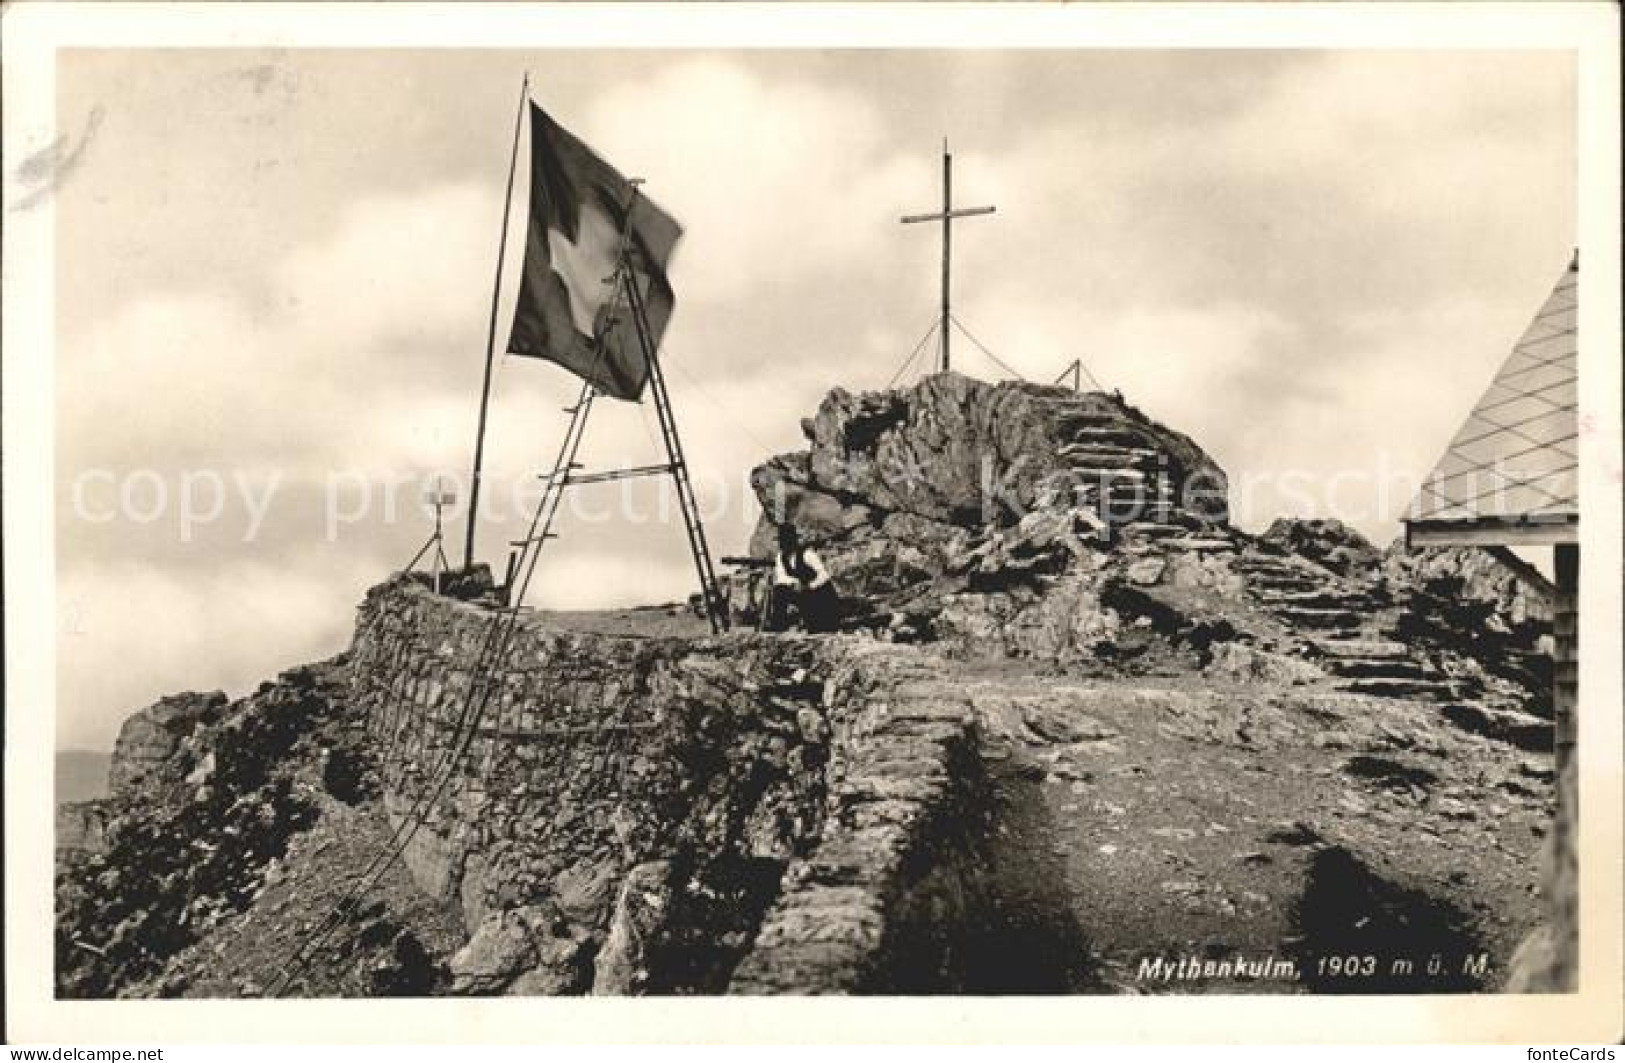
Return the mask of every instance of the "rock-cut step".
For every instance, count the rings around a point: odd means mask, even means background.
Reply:
[[[1319,574],[1300,566],[1272,559],[1250,555],[1238,560],[1235,568],[1250,577],[1263,578],[1313,578]]]
[[[1098,503],[1103,499],[1109,501],[1118,512],[1120,519],[1144,520],[1158,504],[1158,500],[1153,492],[1141,489],[1125,481],[1108,481],[1103,491],[1100,484],[1084,484],[1078,496]]]
[[[1392,678],[1364,678],[1349,680],[1338,684],[1338,689],[1351,693],[1403,700],[1425,699],[1439,701],[1451,701],[1456,699],[1457,692],[1453,684],[1440,680]]]
[[[1306,591],[1319,590],[1324,584],[1308,575],[1292,573],[1279,574],[1248,574],[1248,587],[1255,592],[1266,591],[1282,592],[1287,591]]]
[[[1352,596],[1327,591],[1319,587],[1301,589],[1294,587],[1261,586],[1254,588],[1254,596],[1267,605],[1289,608],[1328,608],[1349,610],[1365,603]]]
[[[1409,648],[1403,643],[1380,639],[1323,638],[1312,640],[1312,645],[1324,655],[1333,658],[1389,659],[1408,658],[1410,653]]]
[[[1195,553],[1215,553],[1234,552],[1237,548],[1229,539],[1197,536],[1187,536],[1185,537],[1165,540],[1165,545],[1172,549]]]
[[[1149,520],[1137,520],[1125,524],[1122,529],[1123,534],[1158,540],[1186,536],[1189,530],[1182,525],[1166,523]]]
[[[1246,576],[1249,585],[1253,590],[1288,591],[1304,591],[1319,590],[1324,587],[1325,581],[1300,568],[1272,560],[1253,557],[1244,557],[1235,561],[1234,568]]]
[[[1105,447],[1138,450],[1147,449],[1148,440],[1139,433],[1124,427],[1113,427],[1096,423],[1077,423],[1071,426],[1063,426],[1063,431],[1070,442],[1095,447]]]
[[[1554,746],[1555,728],[1551,721],[1518,711],[1493,708],[1476,703],[1468,702],[1444,705],[1441,711],[1444,716],[1460,728],[1493,740],[1500,741],[1530,752],[1550,752]]]
[[[1159,457],[1159,452],[1143,447],[1135,447],[1104,445],[1086,442],[1064,444],[1057,452],[1061,459],[1072,464],[1111,468],[1141,468],[1154,467]]]
[[[1351,678],[1420,680],[1432,678],[1436,673],[1427,667],[1411,659],[1402,657],[1365,658],[1355,657],[1339,657],[1325,662],[1327,669],[1337,676]]]
[[[1278,618],[1296,627],[1320,629],[1331,629],[1346,630],[1359,628],[1362,622],[1359,614],[1348,609],[1289,606],[1272,608],[1271,613]]]

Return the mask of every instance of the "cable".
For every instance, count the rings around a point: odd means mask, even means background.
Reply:
[[[318,948],[336,931],[357,900],[368,891],[395,865],[424,822],[427,810],[438,802],[469,746],[498,684],[484,680],[490,671],[488,664],[503,657],[518,625],[519,605],[512,605],[497,612],[476,657],[469,695],[453,727],[453,735],[411,808],[363,870],[353,887],[334,905],[318,929],[295,954],[271,995],[278,996],[308,967]],[[517,596],[510,596],[510,602],[523,603],[541,551],[533,549],[528,551]],[[564,490],[552,479],[533,516],[524,541],[533,542],[550,494]],[[591,401],[592,385],[586,383],[576,409]],[[572,418],[571,432],[578,423]],[[573,451],[565,457],[573,461]]]
[[[1073,372],[1074,367],[1093,384],[1096,391],[1105,392],[1105,388],[1089,369],[1081,358],[1075,358],[1053,383],[1058,384],[1065,380],[1068,375]]]
[[[774,449],[754,435],[739,417],[709,391],[703,384],[684,369],[681,362],[673,362],[662,358],[661,364],[662,368],[675,367],[679,374],[732,422],[753,443],[765,453],[772,454]]]
[[[931,325],[915,346],[909,355],[888,381],[883,390],[889,390],[906,372],[924,348],[927,342],[937,331],[940,323],[938,318],[933,317]]]
[[[656,439],[652,428],[648,423],[646,408],[640,399],[636,404],[640,424],[652,449],[658,453],[660,445]]]
[[[477,655],[468,697],[453,728],[453,737],[409,812],[364,869],[357,882],[331,910],[318,929],[295,954],[271,995],[278,996],[307,968],[318,947],[337,929],[357,901],[398,861],[426,819],[426,810],[438,802],[470,745],[498,683],[487,680],[489,660],[501,660],[518,625],[518,618],[541,552],[532,547],[545,510],[548,514],[548,531],[558,507],[546,505],[551,494],[562,493],[565,485],[553,476],[536,509],[524,540],[527,545],[518,595],[508,597],[511,604],[497,612]],[[590,382],[604,356],[605,336],[600,332],[580,400],[575,407],[565,446],[571,448],[562,460],[567,470],[575,455],[568,436],[576,429],[582,407],[590,403],[595,392]],[[629,203],[616,272],[607,282],[617,285],[610,304],[612,320],[624,285],[620,283],[630,265],[631,207]],[[634,185],[633,204],[638,196]]]
[[[308,966],[318,950],[346,918],[356,902],[391,868],[415,835],[427,807],[438,799],[466,748],[467,739],[458,737],[474,706],[488,652],[496,647],[493,637],[501,631],[501,621],[506,614],[498,614],[476,659],[476,678],[455,724],[453,738],[447,745],[411,808],[368,862],[349,889],[331,908],[323,921],[291,959],[281,978],[271,992],[271,997],[280,996]],[[467,731],[470,737],[477,727],[478,714],[473,714],[474,726]],[[445,772],[438,786],[432,780]],[[434,790],[433,798],[428,795],[432,786]]]
[[[1000,359],[969,331],[957,317],[950,312],[949,319],[977,348],[1008,374],[1023,382],[1027,382],[1027,378]]]

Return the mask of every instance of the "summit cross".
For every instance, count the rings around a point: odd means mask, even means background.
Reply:
[[[940,351],[940,371],[947,372],[950,368],[951,284],[951,225],[954,219],[995,213],[996,207],[988,206],[955,209],[952,204],[952,157],[944,139],[942,160],[943,168],[943,204],[940,212],[905,216],[900,219],[903,224],[940,221],[942,226],[941,317],[939,325]]]

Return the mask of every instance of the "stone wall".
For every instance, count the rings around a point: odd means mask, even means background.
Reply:
[[[836,703],[860,709],[838,713],[827,780],[827,816],[817,844],[789,864],[780,897],[769,912],[754,947],[731,980],[732,993],[853,993],[945,990],[955,984],[953,945],[973,906],[963,900],[978,817],[970,806],[981,804],[981,770],[973,742],[974,707],[961,686],[941,678],[941,669],[926,658],[906,662],[892,657],[881,680],[861,668],[847,674],[854,686],[836,691]]]
[[[933,830],[931,810],[951,802],[959,780],[948,764],[969,742],[969,709],[931,679],[941,670],[921,651],[856,638],[735,635],[693,640],[552,632],[533,616],[500,630],[501,614],[434,595],[418,585],[397,581],[374,590],[363,605],[353,652],[352,711],[365,714],[383,779],[385,807],[406,841],[403,858],[419,887],[458,906],[472,938],[452,966],[461,991],[523,993],[645,993],[849,989],[875,970],[911,859]],[[840,949],[824,948],[835,925],[844,928]]]

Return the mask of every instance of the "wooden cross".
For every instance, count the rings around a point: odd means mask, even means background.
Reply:
[[[974,207],[955,210],[952,205],[952,158],[945,138],[943,145],[943,204],[941,212],[935,213],[904,216],[900,221],[905,224],[933,221],[941,221],[942,229],[941,318],[939,327],[940,339],[940,371],[947,372],[950,368],[950,319],[951,222],[956,218],[992,214],[997,209],[993,206]]]

